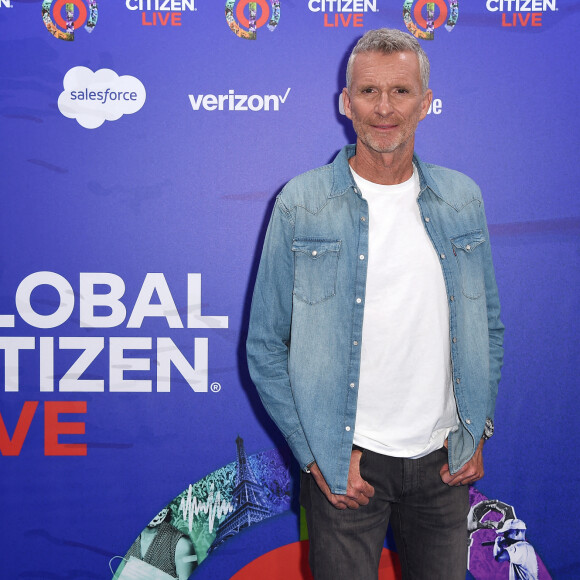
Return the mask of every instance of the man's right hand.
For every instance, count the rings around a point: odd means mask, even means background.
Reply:
[[[364,480],[360,474],[360,459],[363,453],[359,450],[352,450],[347,485],[347,491],[345,495],[335,494],[331,493],[330,489],[316,463],[310,465],[310,471],[317,484],[328,500],[334,507],[341,510],[347,509],[357,509],[363,505],[367,505],[375,492],[374,487]]]

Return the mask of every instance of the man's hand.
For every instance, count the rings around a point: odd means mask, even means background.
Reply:
[[[447,464],[443,465],[440,471],[440,475],[443,482],[451,486],[468,485],[482,478],[484,474],[482,450],[483,449],[484,439],[482,438],[473,456],[459,471],[452,475],[449,470],[449,465]]]
[[[347,491],[345,495],[332,494],[329,487],[316,463],[310,465],[310,471],[317,484],[328,500],[335,508],[342,510],[347,509],[357,509],[362,505],[367,505],[374,494],[374,487],[361,478],[359,465],[362,454],[361,450],[352,450],[347,485]]]

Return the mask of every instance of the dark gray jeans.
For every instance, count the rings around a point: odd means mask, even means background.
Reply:
[[[395,458],[364,450],[361,459],[361,476],[375,488],[375,494],[367,506],[362,506],[355,510],[338,510],[329,503],[310,474],[302,473],[300,500],[306,511],[310,548],[309,562],[315,580],[373,580],[378,578],[379,561],[389,521],[392,526],[403,573],[403,580],[465,580],[468,548],[467,519],[469,503],[467,486],[450,487],[442,482],[439,473],[440,469],[447,461],[447,450],[443,448],[422,458],[416,459]]]

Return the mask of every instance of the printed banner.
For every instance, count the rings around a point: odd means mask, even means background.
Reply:
[[[421,160],[456,169],[472,177],[483,191],[506,334],[505,355],[492,439],[485,446],[485,477],[471,490],[469,578],[501,580],[515,577],[571,579],[580,576],[574,530],[579,472],[571,420],[579,404],[578,314],[580,198],[575,191],[579,168],[572,156],[577,142],[575,25],[580,13],[578,0],[122,0],[0,0],[0,153],[1,157],[0,266],[0,505],[10,530],[0,568],[1,578],[188,578],[308,578],[308,537],[298,500],[299,470],[283,438],[263,408],[246,368],[245,345],[251,297],[262,243],[275,196],[292,177],[330,162],[345,144],[356,140],[350,123],[340,110],[347,58],[356,41],[369,29],[389,26],[415,35],[430,57],[433,104],[417,132],[416,151]],[[389,533],[381,562],[381,578],[400,578],[397,550]]]

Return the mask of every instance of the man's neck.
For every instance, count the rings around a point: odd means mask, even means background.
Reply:
[[[397,151],[392,153],[379,153],[371,151],[359,142],[357,142],[356,154],[349,159],[349,163],[353,170],[362,178],[377,184],[388,185],[394,185],[402,183],[410,179],[413,173],[413,148],[401,153]]]

